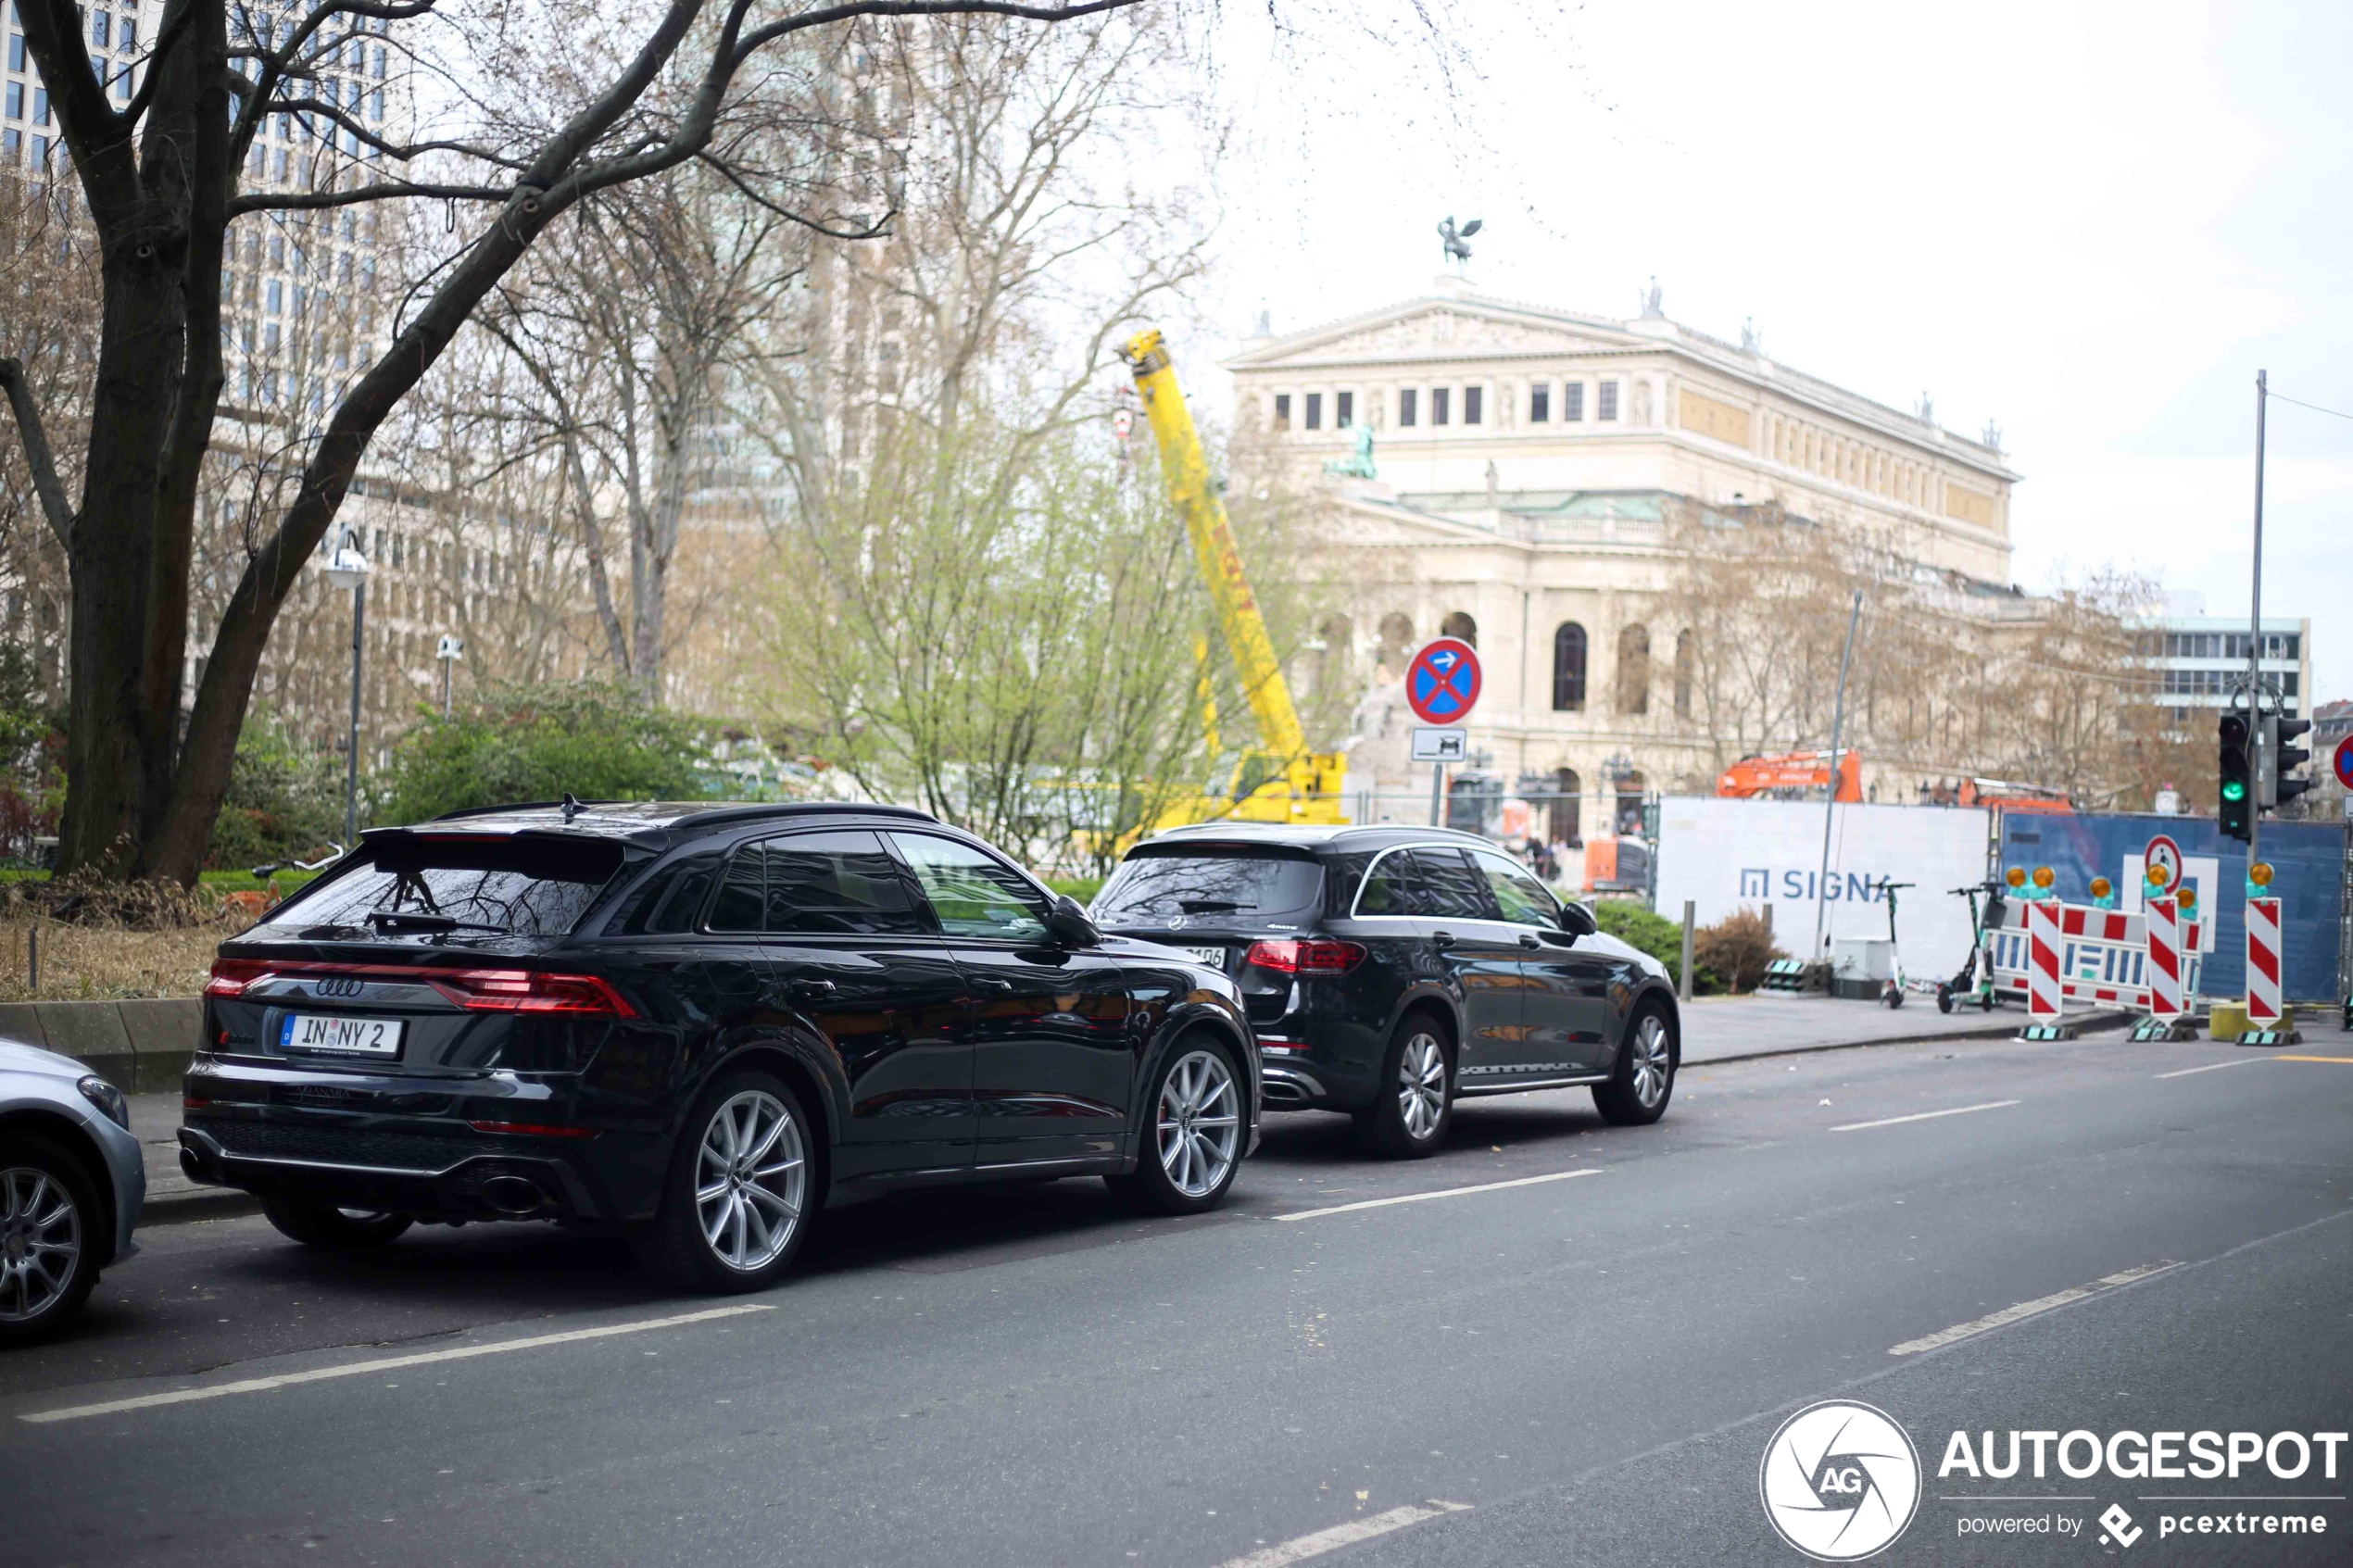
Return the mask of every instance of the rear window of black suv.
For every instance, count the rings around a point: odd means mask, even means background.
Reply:
[[[309,885],[270,913],[253,935],[311,940],[417,935],[553,937],[571,932],[621,867],[624,852],[619,843],[592,839],[400,833],[368,841],[351,862]]]
[[[1208,846],[1139,850],[1128,858],[1095,899],[1091,912],[1097,923],[1108,927],[1169,927],[1176,922],[1304,924],[1317,918],[1322,909],[1323,870],[1316,860],[1300,855]]]

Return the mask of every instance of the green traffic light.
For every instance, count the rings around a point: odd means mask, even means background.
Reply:
[[[2234,780],[2224,783],[2221,786],[2221,797],[2225,801],[2236,802],[2246,797],[2246,786],[2243,782]]]

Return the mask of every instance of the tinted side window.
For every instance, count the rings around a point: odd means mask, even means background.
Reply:
[[[624,935],[668,935],[692,932],[721,866],[721,857],[715,851],[689,857],[650,880],[618,926]]]
[[[771,934],[916,935],[924,929],[900,872],[875,834],[862,830],[797,834],[767,841],[765,863],[765,930]]]
[[[912,870],[942,930],[950,936],[1037,942],[1047,935],[1047,907],[1027,880],[991,856],[962,842],[920,834],[893,833],[891,840]]]
[[[729,860],[710,921],[710,929],[715,932],[760,932],[763,922],[765,845],[754,843],[740,847]]]
[[[1460,849],[1429,848],[1408,851],[1421,886],[1420,913],[1428,918],[1491,919],[1498,918],[1489,900],[1485,884]]]
[[[1558,924],[1558,905],[1552,896],[1531,873],[1502,855],[1478,850],[1472,857],[1505,920],[1516,923],[1549,926]]]
[[[1416,894],[1409,857],[1403,851],[1383,856],[1368,870],[1355,900],[1353,912],[1358,916],[1405,916],[1416,912]]]

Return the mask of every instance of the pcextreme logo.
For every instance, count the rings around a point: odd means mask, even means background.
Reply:
[[[1867,1404],[1832,1399],[1806,1408],[1785,1421],[1768,1443],[1759,1472],[1760,1498],[1768,1521],[1790,1547],[1817,1561],[1844,1562],[1870,1557],[1900,1538],[1914,1516],[1920,1496],[1921,1464],[1907,1433],[1887,1414]]]

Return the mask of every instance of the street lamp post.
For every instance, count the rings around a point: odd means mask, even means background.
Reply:
[[[352,627],[352,679],[348,740],[345,845],[357,846],[357,791],[362,695],[363,643],[366,583],[370,569],[369,561],[359,546],[356,531],[346,530],[345,541],[326,569],[326,577],[333,587],[352,592],[354,607]]]
[[[440,636],[435,656],[444,665],[444,719],[450,717],[452,706],[452,686],[454,663],[463,659],[463,640],[453,634],[445,633]]]

